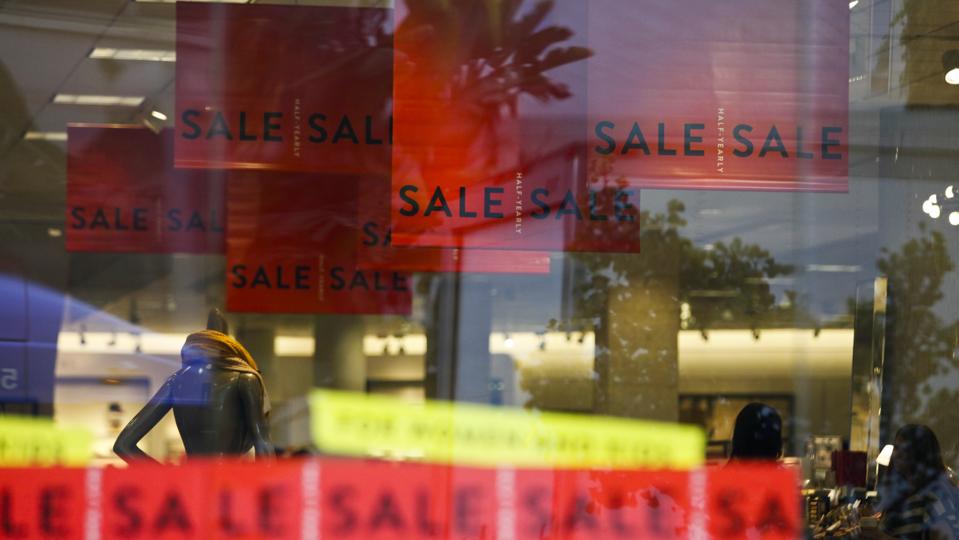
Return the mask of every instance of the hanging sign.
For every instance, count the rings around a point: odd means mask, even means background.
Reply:
[[[585,15],[585,3],[579,6],[538,3],[517,11],[498,1],[486,3],[482,16],[451,2],[433,10],[411,2],[404,4],[407,16],[398,23],[395,36],[394,131],[391,198],[393,241],[395,245],[528,250],[635,252],[639,250],[639,190],[597,174],[588,182],[583,137],[586,106],[586,33],[567,33],[565,20],[557,20],[552,9],[568,10],[576,20]],[[510,17],[509,28],[526,34],[514,35],[502,31],[502,17]]]
[[[225,230],[224,185],[220,172],[178,170],[173,168],[173,132],[169,130],[157,134],[145,128],[134,126],[116,126],[72,125],[68,127],[66,246],[72,252],[223,253]]]
[[[550,252],[536,251],[518,251],[485,249],[431,248],[398,247],[393,245],[390,223],[389,193],[390,183],[386,177],[365,177],[358,179],[361,184],[358,206],[361,226],[360,245],[357,250],[358,264],[361,268],[419,272],[549,274],[550,268]]]
[[[230,232],[227,244],[227,307],[232,311],[253,312],[384,314],[405,314],[410,312],[413,286],[410,274],[394,270],[368,270],[359,266],[357,252],[361,244],[362,226],[358,218],[357,202],[362,181],[355,176],[323,177],[307,174],[248,171],[232,171],[228,181],[228,223]]]
[[[324,6],[235,5],[208,3],[181,3],[177,5],[176,120],[175,166],[190,168],[237,168],[360,174],[388,172],[392,134],[390,100],[392,89],[392,9]]]
[[[790,6],[763,0],[660,2],[653,0],[601,0],[588,2],[588,44],[594,55],[587,60],[588,127],[586,132],[589,169],[607,171],[633,188],[846,192],[848,188],[848,87],[849,9],[844,3],[831,0],[813,0]]]

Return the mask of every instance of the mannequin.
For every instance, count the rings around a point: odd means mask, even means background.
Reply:
[[[268,433],[267,418],[270,406],[264,383],[255,362],[243,346],[228,336],[228,325],[221,312],[214,308],[209,314],[207,330],[191,334],[181,350],[182,367],[167,380],[153,397],[118,435],[113,451],[127,463],[154,459],[137,447],[137,443],[172,409],[179,432],[188,456],[209,456],[242,455],[255,447],[256,457],[272,456],[274,452]]]

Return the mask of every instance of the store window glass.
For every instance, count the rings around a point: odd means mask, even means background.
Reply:
[[[959,250],[959,4],[945,0],[675,1],[629,0],[0,0],[0,431],[10,449],[37,445],[0,465],[64,463],[65,455],[37,450],[63,436],[90,469],[45,469],[51,479],[102,470],[106,490],[114,472],[147,460],[180,465],[168,478],[230,478],[229,471],[189,473],[204,457],[240,457],[290,480],[305,462],[342,479],[422,476],[437,462],[446,468],[448,505],[448,525],[464,537],[481,536],[489,515],[505,540],[515,538],[503,508],[541,520],[540,536],[627,530],[636,502],[616,499],[632,477],[670,467],[681,490],[656,492],[687,512],[674,529],[690,535],[727,507],[693,504],[697,470],[709,485],[756,481],[762,473],[736,468],[745,431],[776,441],[769,457],[796,477],[786,492],[804,501],[795,531],[769,506],[753,526],[770,534],[956,535],[959,513],[952,469],[959,466],[959,287],[955,268]],[[523,482],[565,484],[588,493],[550,514]],[[450,486],[471,477],[498,495],[473,499]],[[302,481],[293,499],[323,501],[332,491]],[[549,447],[516,442],[539,429],[556,436]],[[400,516],[372,513],[369,527],[389,526]],[[392,438],[406,421],[421,439]],[[437,419],[451,422],[448,432],[421,427]],[[282,515],[265,495],[263,516]],[[261,535],[279,524],[263,517]],[[933,497],[936,511],[916,506]]]

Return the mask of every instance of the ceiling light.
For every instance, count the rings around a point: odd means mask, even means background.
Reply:
[[[945,71],[945,83],[952,85],[959,85],[959,49],[951,49],[944,52],[941,58],[942,66]]]
[[[163,113],[159,111],[155,110],[151,112],[151,116],[162,121],[163,121],[167,120],[168,116]]]
[[[24,136],[24,140],[33,140],[56,141],[67,141],[67,132],[46,132],[28,131]]]
[[[959,226],[959,212],[955,211],[954,211],[949,214],[949,223],[954,226]]]
[[[95,59],[108,59],[119,60],[142,61],[167,62],[175,62],[176,58],[176,53],[172,50],[144,49],[128,49],[106,48],[97,47],[90,52],[89,57]]]
[[[938,219],[941,214],[941,209],[938,204],[937,197],[934,193],[922,204],[922,211],[934,219]]]
[[[849,2],[849,9],[851,10],[856,7],[859,3],[859,0],[853,0]]]
[[[144,101],[145,97],[139,96],[117,96],[101,95],[79,94],[56,94],[52,102],[56,104],[80,105],[103,106],[127,106],[134,107],[138,106]]]
[[[951,186],[951,185],[946,188],[945,193],[946,198],[951,199],[955,197],[954,186]]]
[[[946,73],[945,78],[945,83],[952,85],[959,85],[959,68],[953,68]]]
[[[805,267],[808,272],[824,272],[847,273],[855,273],[861,271],[862,267],[858,265],[821,264],[810,264]]]

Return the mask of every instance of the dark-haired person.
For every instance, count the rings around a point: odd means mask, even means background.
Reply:
[[[775,461],[781,457],[783,448],[782,431],[782,420],[778,412],[773,408],[763,403],[754,402],[747,405],[741,410],[736,419],[733,436],[730,460],[756,460]]]
[[[921,425],[906,425],[897,432],[890,466],[880,487],[881,500],[879,509],[883,511],[879,529],[863,528],[861,538],[868,540],[887,540],[891,539],[908,540],[959,540],[959,489],[951,482],[942,458],[939,442],[931,429]]]

